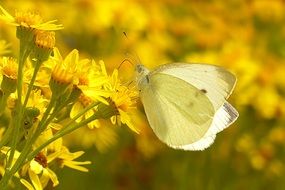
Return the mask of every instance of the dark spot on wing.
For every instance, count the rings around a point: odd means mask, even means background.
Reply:
[[[147,83],[149,83],[149,76],[147,74],[146,77]]]
[[[189,105],[190,108],[194,106],[194,103],[192,102],[190,102]]]
[[[207,90],[203,89],[199,90],[197,90],[194,95],[196,98],[201,95],[204,94],[208,93],[207,92]]]

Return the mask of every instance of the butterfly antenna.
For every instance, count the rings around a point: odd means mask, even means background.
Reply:
[[[136,51],[132,50],[134,51],[132,51],[129,53],[127,54],[129,55],[139,64],[143,63],[141,61],[141,60]],[[126,32],[123,32],[123,33],[127,40],[129,40],[129,39]]]
[[[132,65],[135,65],[131,62],[132,61],[127,58],[125,58],[120,64],[117,69],[119,70],[122,65],[124,62],[128,62]]]

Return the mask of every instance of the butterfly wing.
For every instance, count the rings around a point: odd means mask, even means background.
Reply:
[[[177,63],[169,64],[163,65],[158,68],[154,72],[164,73],[181,79],[191,84],[202,91],[209,99],[213,105],[216,111],[221,107],[232,92],[236,82],[236,78],[234,75],[223,68],[218,66],[205,64],[195,64]]]
[[[212,123],[207,132],[201,139],[196,142],[189,144],[181,146],[171,146],[172,148],[188,150],[203,150],[208,147],[213,143],[217,133],[221,131],[230,125],[236,120],[238,116],[238,112],[227,102],[225,102],[223,106],[215,113]]]
[[[214,108],[205,94],[190,84],[178,78],[162,73],[155,73],[149,77],[148,83],[140,87],[141,91],[140,95],[149,123],[157,137],[170,146],[179,148],[183,146],[197,142],[205,135],[211,125],[215,113]],[[205,146],[212,142],[204,142]]]
[[[216,134],[234,122],[238,116],[238,112],[226,101],[235,86],[236,80],[235,76],[221,67],[204,64],[191,64],[177,63],[162,66],[149,74],[149,80],[141,92],[141,98],[150,124],[158,138],[173,148],[188,150],[202,150],[211,145],[214,141]]]

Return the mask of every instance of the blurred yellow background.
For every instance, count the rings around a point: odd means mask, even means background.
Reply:
[[[81,129],[68,137],[65,143],[77,150],[86,149],[85,158],[93,162],[88,173],[81,173],[68,169],[58,171],[60,183],[56,189],[167,189],[285,189],[285,98],[285,2],[281,0],[232,0],[228,1],[216,0],[160,0],[154,1],[140,0],[26,0],[1,0],[1,5],[12,14],[14,10],[32,10],[38,12],[47,20],[56,19],[64,25],[64,30],[58,32],[56,45],[65,55],[75,48],[79,50],[81,57],[93,58],[97,61],[103,59],[110,72],[119,66],[124,59],[137,52],[142,63],[151,68],[161,64],[176,62],[200,62],[221,65],[237,75],[238,82],[230,101],[240,113],[239,119],[230,127],[218,135],[214,144],[203,152],[187,152],[171,149],[157,140],[148,126],[142,109],[136,121],[141,133],[136,135],[126,127],[104,127],[97,129]],[[11,43],[12,52],[17,52],[18,43],[15,37],[14,27],[0,23],[0,40],[4,39]],[[127,83],[132,80],[133,67],[126,62],[119,70],[120,78]],[[128,40],[122,33],[127,32]]]

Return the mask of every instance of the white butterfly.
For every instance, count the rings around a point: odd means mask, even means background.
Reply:
[[[196,64],[175,63],[163,65],[150,72],[147,68],[140,64],[136,66],[137,77],[136,81],[140,92],[141,101],[143,105],[150,125],[157,137],[169,146],[176,149],[193,150],[203,150],[208,147],[213,143],[217,133],[226,128],[236,120],[238,116],[238,112],[226,100],[232,92],[236,82],[236,77],[225,69],[217,66],[205,64]]]

